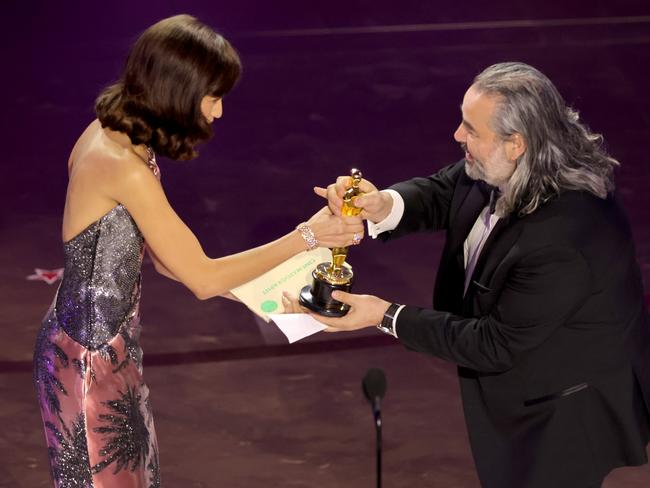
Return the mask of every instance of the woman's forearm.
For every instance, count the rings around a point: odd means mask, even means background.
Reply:
[[[307,249],[307,244],[298,231],[294,230],[282,237],[267,244],[238,253],[215,259],[206,258],[204,269],[200,276],[196,277],[192,286],[188,286],[199,299],[207,299],[212,297],[226,294],[230,290],[247,282],[270,270],[295,255]]]

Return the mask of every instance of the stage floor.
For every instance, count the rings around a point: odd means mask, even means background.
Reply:
[[[429,7],[430,2],[399,2],[399,6],[356,0],[314,6],[292,1],[271,3],[244,1],[230,7],[213,2],[183,1],[183,8],[221,30],[241,52],[245,73],[238,87],[224,99],[224,117],[215,124],[215,139],[203,147],[199,159],[185,164],[161,160],[163,184],[171,202],[213,257],[239,251],[282,235],[307,218],[322,204],[310,188],[327,184],[356,165],[380,187],[417,175],[427,175],[463,156],[451,135],[459,123],[462,95],[479,70],[497,61],[527,61],[547,74],[593,129],[604,134],[608,150],[623,163],[617,174],[617,189],[631,221],[646,289],[650,290],[650,167],[647,146],[650,136],[650,6],[640,1],[604,8],[580,1],[570,5],[522,6],[520,1],[487,8],[477,1],[464,2],[462,9]],[[463,420],[455,368],[440,360],[412,353],[374,330],[351,334],[319,334],[290,347],[278,332],[237,303],[220,299],[200,302],[178,284],[156,274],[150,262],[144,262],[142,311],[145,378],[151,389],[164,487],[369,487],[374,486],[374,429],[371,412],[361,393],[361,379],[369,367],[383,367],[389,383],[384,404],[384,487],[478,488]],[[0,487],[50,487],[46,448],[31,379],[31,358],[34,338],[58,284],[26,279],[38,268],[52,270],[62,267],[60,224],[65,193],[67,156],[75,138],[92,119],[93,100],[100,89],[116,77],[130,43],[150,22],[180,12],[174,2],[142,2],[103,13],[90,6],[43,5],[35,12],[16,3],[6,8],[8,26],[0,39],[7,66],[14,67],[0,78],[7,97],[1,122],[5,135],[0,232]],[[354,290],[409,304],[428,306],[443,237],[429,234],[409,237],[386,245],[367,239],[349,255],[358,277]],[[650,487],[650,466],[614,470],[604,488]]]

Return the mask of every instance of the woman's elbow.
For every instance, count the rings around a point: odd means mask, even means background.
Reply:
[[[187,270],[180,276],[176,278],[179,281],[193,293],[198,300],[206,300],[224,293],[228,292],[228,288],[223,287],[223,279],[215,273],[206,273],[201,270],[191,272]]]
[[[173,280],[178,281],[179,281],[177,277],[163,265],[159,262],[158,261],[154,261],[153,263],[155,271],[159,274]]]
[[[197,299],[202,300],[206,300],[214,296],[205,286],[187,286]]]
[[[206,300],[223,294],[229,291],[213,284],[203,284],[196,284],[186,285],[195,296],[198,300]]]

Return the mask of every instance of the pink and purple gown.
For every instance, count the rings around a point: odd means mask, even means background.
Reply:
[[[139,312],[141,270],[145,240],[125,206],[118,205],[64,245],[65,270],[63,279],[53,303],[44,320],[37,339],[34,357],[34,378],[44,424],[52,477],[56,488],[159,488],[160,481],[157,445],[148,390],[142,376],[142,352],[138,342],[140,333]]]

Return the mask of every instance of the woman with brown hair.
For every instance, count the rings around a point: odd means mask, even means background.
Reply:
[[[364,230],[360,219],[335,217],[326,207],[287,235],[260,247],[217,259],[207,258],[195,236],[171,208],[161,187],[155,153],[178,160],[196,157],[196,145],[212,137],[211,123],[222,115],[222,99],[240,76],[240,63],[236,52],[224,38],[191,16],[181,15],[163,20],[147,29],[132,47],[122,77],[99,96],[96,105],[97,120],[91,123],[75,144],[68,163],[69,179],[62,229],[65,264],[65,275],[39,334],[34,355],[34,377],[42,412],[55,487],[150,488],[160,486],[157,446],[147,388],[142,377],[142,352],[138,343],[139,332],[140,269],[145,246],[159,272],[184,284],[200,299],[227,295],[230,289],[248,281],[303,250],[320,246],[335,247],[359,243]]]

